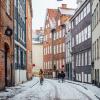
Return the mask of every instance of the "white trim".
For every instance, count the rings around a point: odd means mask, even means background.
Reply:
[[[15,44],[19,46],[26,51],[26,48],[18,42],[15,40]]]

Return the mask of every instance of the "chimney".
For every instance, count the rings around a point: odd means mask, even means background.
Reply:
[[[62,8],[67,8],[67,4],[62,4]]]

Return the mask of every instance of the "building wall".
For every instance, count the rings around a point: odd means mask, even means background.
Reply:
[[[91,68],[92,70],[91,63],[91,46],[92,42],[91,37],[91,19],[92,21],[91,16],[91,8],[90,4],[91,6],[90,0],[88,0],[84,2],[80,7],[72,18],[71,21],[72,19],[72,31],[71,29],[72,35],[72,50],[74,61],[74,67],[75,79],[78,81],[91,83],[91,70],[92,72]]]
[[[16,2],[14,2],[14,29],[15,37],[14,35],[15,50],[15,69],[18,70],[16,69],[22,70],[26,70],[26,16],[25,18],[26,14],[26,0],[16,0]],[[23,74],[23,78],[24,80],[26,76],[26,72],[24,76]],[[15,78],[16,76],[18,74],[15,74]],[[22,80],[19,80],[19,84],[20,82]],[[26,81],[25,79],[24,81]]]
[[[26,35],[27,33],[26,37],[26,41],[27,55],[27,78],[30,79],[32,78],[32,1],[30,0],[31,1],[27,0],[26,1],[26,18],[27,16],[26,21]]]
[[[32,63],[36,65],[33,67],[33,74],[38,74],[40,69],[43,69],[43,44],[33,44],[32,47],[32,52],[33,50],[32,55]]]
[[[94,71],[93,74],[93,80],[94,80],[96,85],[100,86],[100,32],[99,34],[100,26],[100,8],[99,10],[100,6],[100,1],[98,0],[94,0],[92,6],[92,58]]]
[[[48,9],[47,12],[44,31],[44,36],[43,51],[43,67],[46,73],[49,74],[49,71],[51,75],[53,70],[54,70],[54,66],[56,66],[56,70],[59,70],[60,71],[65,69],[65,34],[66,30],[64,25],[67,20],[69,20],[70,16],[66,14],[62,14],[61,10],[62,12],[62,10],[67,11],[67,8],[65,3],[60,9],[59,7],[59,11],[56,9]],[[54,33],[52,32],[53,28],[55,30]],[[69,10],[71,9],[69,8],[68,8]],[[64,68],[61,67],[64,66]]]
[[[59,19],[58,17],[56,23],[59,21],[61,21],[60,16],[59,18],[60,14],[53,9],[52,11],[52,9],[48,9],[48,19],[46,19],[46,21],[44,33],[45,37],[44,35],[44,46],[43,44],[44,50],[43,54],[44,56],[44,70],[48,70],[49,71],[53,69],[53,64],[56,66],[57,70],[61,70],[62,67],[60,66],[64,65],[64,58],[65,60],[64,52],[65,54],[64,49],[64,34],[62,30],[62,27],[60,25],[62,24],[57,25],[59,24],[57,24],[56,30],[53,37],[51,30],[52,30],[50,27],[50,20],[54,18],[55,21],[55,15],[56,17],[58,14]],[[54,37],[53,42],[53,48],[52,45],[52,38]],[[63,16],[62,20],[63,18],[63,21],[66,17]],[[52,52],[52,48],[54,49]],[[62,22],[59,22],[60,23]]]
[[[7,30],[7,26],[9,26],[13,32],[13,0],[11,0],[10,7],[10,14],[8,11],[7,13],[6,0],[0,0],[0,91],[2,88],[3,90],[5,86],[9,86],[13,85],[14,81],[14,77],[13,77],[14,75],[13,70],[14,72],[13,61],[13,34],[11,37],[4,35],[5,33],[6,28]],[[6,57],[5,59],[5,51],[7,51],[7,61],[5,61]]]
[[[72,68],[72,53],[71,55],[72,51],[72,47],[71,49],[72,45],[71,36],[72,35],[71,32],[71,22],[69,21],[68,20],[66,24],[66,28],[65,41],[65,45],[66,59],[66,66],[65,70],[66,68],[67,79],[72,80],[74,76],[73,75],[74,68]]]

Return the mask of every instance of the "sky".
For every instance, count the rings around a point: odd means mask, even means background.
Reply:
[[[33,15],[32,26],[33,30],[39,29],[40,27],[44,27],[44,25],[46,14],[47,8],[52,8],[56,9],[62,5],[60,4],[68,4],[66,5],[70,8],[76,8],[76,0],[64,0],[60,1],[54,0],[32,0]]]

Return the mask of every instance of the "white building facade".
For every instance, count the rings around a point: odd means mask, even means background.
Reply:
[[[93,77],[92,77],[94,82],[95,82],[96,85],[100,86],[100,0],[92,0],[92,59],[93,73]]]

